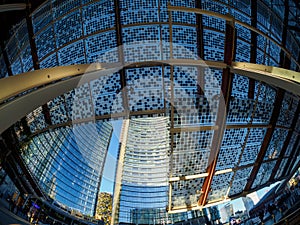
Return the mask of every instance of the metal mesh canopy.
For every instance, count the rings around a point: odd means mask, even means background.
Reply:
[[[120,184],[114,188],[119,196],[114,198],[116,222],[138,221],[138,214],[158,214],[167,220],[165,213],[173,213],[199,209],[242,196],[288,177],[294,165],[298,165],[300,124],[299,83],[299,44],[292,31],[287,29],[285,16],[276,12],[295,4],[277,6],[264,1],[237,1],[174,1],[143,1],[47,1],[31,14],[30,20],[33,26],[31,32],[26,32],[28,23],[22,21],[0,55],[0,68],[5,68],[5,56],[12,70],[1,69],[1,77],[11,76],[0,81],[4,91],[1,95],[0,113],[4,116],[11,114],[11,119],[3,122],[3,131],[11,125],[21,145],[31,150],[23,151],[22,156],[33,177],[43,184],[42,190],[49,195],[54,194],[47,189],[55,188],[53,179],[46,184],[38,175],[40,169],[29,163],[31,155],[27,153],[38,149],[43,141],[52,148],[57,139],[63,144],[55,146],[61,150],[63,145],[72,146],[76,149],[81,144],[67,139],[74,134],[70,130],[78,125],[83,133],[93,136],[89,124],[96,124],[99,132],[108,132],[99,144],[102,154],[92,153],[92,144],[84,147],[103,164],[106,159],[107,146],[110,140],[110,121],[119,120],[129,121],[121,132],[127,137],[121,140],[117,160],[120,174],[114,175]],[[89,210],[79,209],[84,213],[93,211],[96,190],[87,190],[94,194],[86,201],[91,204]],[[130,211],[121,208],[134,201],[135,207]],[[101,176],[102,168],[89,172]],[[93,160],[89,159],[83,167],[90,168]],[[147,130],[154,135],[146,140]],[[39,156],[47,159],[47,155],[40,151]],[[142,168],[146,169],[152,168],[143,176]],[[87,142],[95,140],[84,135]],[[65,195],[67,203],[73,197]],[[56,136],[61,131],[64,137]],[[30,41],[34,37],[35,47]],[[28,146],[28,136],[32,142]],[[10,89],[4,89],[9,83]],[[30,50],[37,54],[31,55]],[[73,151],[71,147],[66,150]]]

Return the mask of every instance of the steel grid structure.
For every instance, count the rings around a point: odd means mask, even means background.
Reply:
[[[75,19],[68,20],[68,16],[83,16],[83,11],[99,3],[86,3],[78,5],[66,12],[53,11],[53,3],[48,1],[32,14],[33,30],[28,33],[31,51],[37,51],[31,65],[25,66],[23,58],[18,64],[16,59],[24,54],[23,48],[10,57],[12,39],[2,51],[7,53],[5,63],[12,63],[11,75],[16,71],[25,72],[33,68],[38,70],[0,79],[0,116],[7,119],[1,121],[0,129],[1,133],[11,126],[21,134],[26,125],[30,130],[30,137],[38,136],[47,130],[95,120],[126,119],[130,118],[163,115],[170,117],[170,165],[168,212],[172,213],[201,208],[239,197],[287,177],[292,169],[289,162],[299,164],[295,160],[299,152],[299,120],[300,73],[270,65],[289,68],[292,63],[299,71],[299,64],[293,52],[285,46],[287,41],[283,36],[281,41],[271,29],[270,24],[262,29],[262,22],[258,19],[255,4],[265,4],[259,1],[251,1],[251,16],[256,15],[254,20],[246,22],[234,17],[235,13],[242,18],[250,15],[237,8],[218,1],[211,3],[220,6],[226,6],[234,12],[231,16],[211,10],[206,1],[195,8],[180,6],[159,7],[161,17],[159,21],[139,21],[133,24],[129,21],[124,21],[124,6],[118,1],[111,2],[113,11],[107,11],[115,18],[99,30],[91,31],[85,30],[83,34],[64,40],[62,36],[68,34],[52,32],[64,21],[71,22]],[[109,63],[80,64],[89,63],[95,58],[89,59],[87,45],[94,37],[109,39],[112,32],[115,36],[115,42],[110,47],[116,54],[105,53]],[[92,103],[88,111],[81,110],[80,105],[85,102],[78,99],[78,108],[69,106],[68,97],[77,98],[73,91],[79,89],[83,86],[87,89]],[[149,43],[136,43],[132,46],[128,44],[130,31],[138,27],[155,31],[139,31]],[[68,47],[73,46],[79,51],[84,50],[82,55],[75,55],[73,61],[76,65],[57,67],[54,66],[71,63],[62,57],[67,55]],[[53,34],[54,45],[47,54],[41,43],[45,34]],[[209,42],[214,42],[214,37],[209,40],[209,34],[220,35],[217,41],[225,42],[211,51],[207,49]],[[146,47],[160,50],[161,56],[142,54]],[[195,30],[197,35],[194,49],[189,40]],[[243,52],[249,48],[249,61],[243,61]],[[179,49],[175,42],[182,39],[186,49]],[[281,55],[277,63],[271,48]],[[158,41],[150,36],[159,29]],[[244,33],[251,33],[250,42],[243,37]],[[206,55],[215,54],[214,50],[218,53],[213,60]],[[16,121],[25,117],[22,124],[14,125]],[[193,55],[196,48],[197,56],[202,56],[204,60],[200,60]],[[211,87],[211,79],[215,79],[217,86]],[[55,20],[45,15],[57,14]],[[40,109],[41,104],[50,107],[46,110]],[[142,56],[130,55],[129,51],[136,52]],[[58,113],[54,109],[51,105],[59,106]],[[189,37],[176,36],[181,32]],[[36,49],[32,44],[33,40],[38,43]],[[284,36],[290,35],[285,27]],[[247,47],[243,50],[239,49],[242,44]],[[39,120],[49,121],[40,125]],[[183,149],[187,141],[189,149]],[[183,98],[192,98],[192,103]],[[265,63],[266,58],[273,63]],[[20,29],[27,26],[21,23]],[[149,100],[149,104],[140,102]],[[54,67],[46,69],[38,69],[45,67]],[[269,14],[273,15],[272,11],[268,9]],[[195,19],[198,23],[189,22]],[[185,105],[192,108],[186,110]],[[141,86],[135,80],[141,81]],[[187,30],[180,31],[182,27]]]

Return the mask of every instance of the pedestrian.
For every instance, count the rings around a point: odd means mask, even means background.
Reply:
[[[30,223],[31,216],[31,212],[30,209],[27,213],[27,218]]]
[[[14,204],[10,195],[9,195],[7,199],[9,206],[9,211],[13,211],[13,210],[14,206],[13,208]]]

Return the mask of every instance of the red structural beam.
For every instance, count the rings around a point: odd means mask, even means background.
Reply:
[[[30,9],[31,3],[30,5],[30,0],[27,0],[26,3],[26,19],[27,29],[29,40],[31,50],[31,54],[33,63],[33,66],[34,70],[38,70],[40,69],[38,56],[37,49],[34,37],[34,34],[32,21],[30,15],[31,11]],[[42,110],[45,120],[45,122],[50,125],[52,125],[51,117],[49,108],[47,104],[45,104],[42,106]]]
[[[299,147],[300,141],[300,136],[298,133],[298,137],[293,147],[293,149],[287,163],[286,164],[286,165],[283,171],[284,171],[284,176],[288,176],[292,170],[296,161],[298,156],[299,156],[300,152],[300,145]]]
[[[196,20],[197,38],[197,53],[198,58],[204,60],[204,48],[203,33],[203,29],[202,14],[196,14]],[[198,67],[197,86],[197,95],[199,96],[203,96],[204,94],[204,87],[205,83],[204,74],[204,68],[202,67]],[[195,6],[197,9],[201,9],[202,7],[202,1],[200,0],[195,2]]]
[[[13,76],[13,75],[10,64],[9,59],[7,53],[5,49],[4,41],[2,40],[0,41],[1,49],[1,50],[3,57],[6,67],[7,71],[9,76]]]
[[[114,0],[115,12],[115,21],[116,35],[118,51],[119,60],[123,65],[125,64],[123,48],[123,41],[122,30],[121,17],[121,13],[120,4],[118,0]],[[128,97],[126,79],[126,72],[125,68],[123,68],[119,71],[120,77],[121,90],[120,91],[122,95],[123,105],[125,111],[127,116],[129,116],[129,108]]]
[[[282,35],[282,46],[286,46],[287,38],[287,32],[289,16],[289,11],[290,13],[289,6],[289,0],[284,0],[284,6],[285,10],[284,11],[284,15]],[[290,67],[291,62],[289,58],[285,53],[283,50],[281,50],[280,55],[280,66],[286,69],[289,69]]]
[[[273,170],[269,180],[271,182],[273,182],[277,171],[278,171],[279,167],[281,164],[282,160],[284,157],[286,151],[290,143],[291,138],[295,129],[297,121],[299,117],[300,109],[300,104],[298,104],[298,106],[294,115],[293,121],[286,138],[284,144],[282,148],[278,159]],[[293,150],[291,154],[292,155],[296,150],[294,147]]]
[[[251,173],[248,179],[248,181],[244,189],[245,192],[251,190],[252,185],[256,177],[262,163],[266,152],[270,143],[273,134],[276,126],[276,122],[277,122],[279,116],[282,103],[284,94],[284,91],[280,88],[277,92],[273,110],[272,115],[270,121],[270,127],[268,128],[266,133],[262,144],[260,150],[253,168]]]
[[[250,56],[250,63],[252,63],[256,64],[257,50],[257,33],[251,30],[251,37]],[[251,26],[256,28],[257,26],[257,0],[252,0],[251,3]],[[250,99],[254,99],[255,85],[255,80],[253,79],[249,79],[248,98]]]
[[[223,69],[223,72],[221,88],[221,92],[218,110],[216,124],[220,128],[215,131],[213,136],[211,150],[209,158],[207,171],[208,175],[205,179],[202,187],[201,194],[198,200],[198,205],[203,206],[207,203],[207,199],[210,191],[213,178],[215,172],[218,159],[218,156],[222,141],[224,133],[226,122],[227,113],[229,108],[229,103],[231,94],[233,74],[230,73],[230,67]],[[234,56],[235,36],[235,28],[232,22],[227,21],[226,24],[225,40],[224,59],[225,63],[230,66],[232,62]]]

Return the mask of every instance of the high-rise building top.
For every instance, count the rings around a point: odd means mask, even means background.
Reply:
[[[124,152],[121,151],[122,156],[119,156],[118,167],[122,167],[121,173],[116,181],[116,187],[120,192],[115,192],[115,203],[117,208],[115,211],[115,221],[126,223],[144,224],[157,223],[166,223],[168,219],[166,209],[168,202],[167,194],[168,190],[169,154],[170,147],[169,126],[168,118],[164,117],[157,117],[155,118],[146,118],[132,119],[127,125],[126,120],[123,124],[120,146],[125,148]]]

